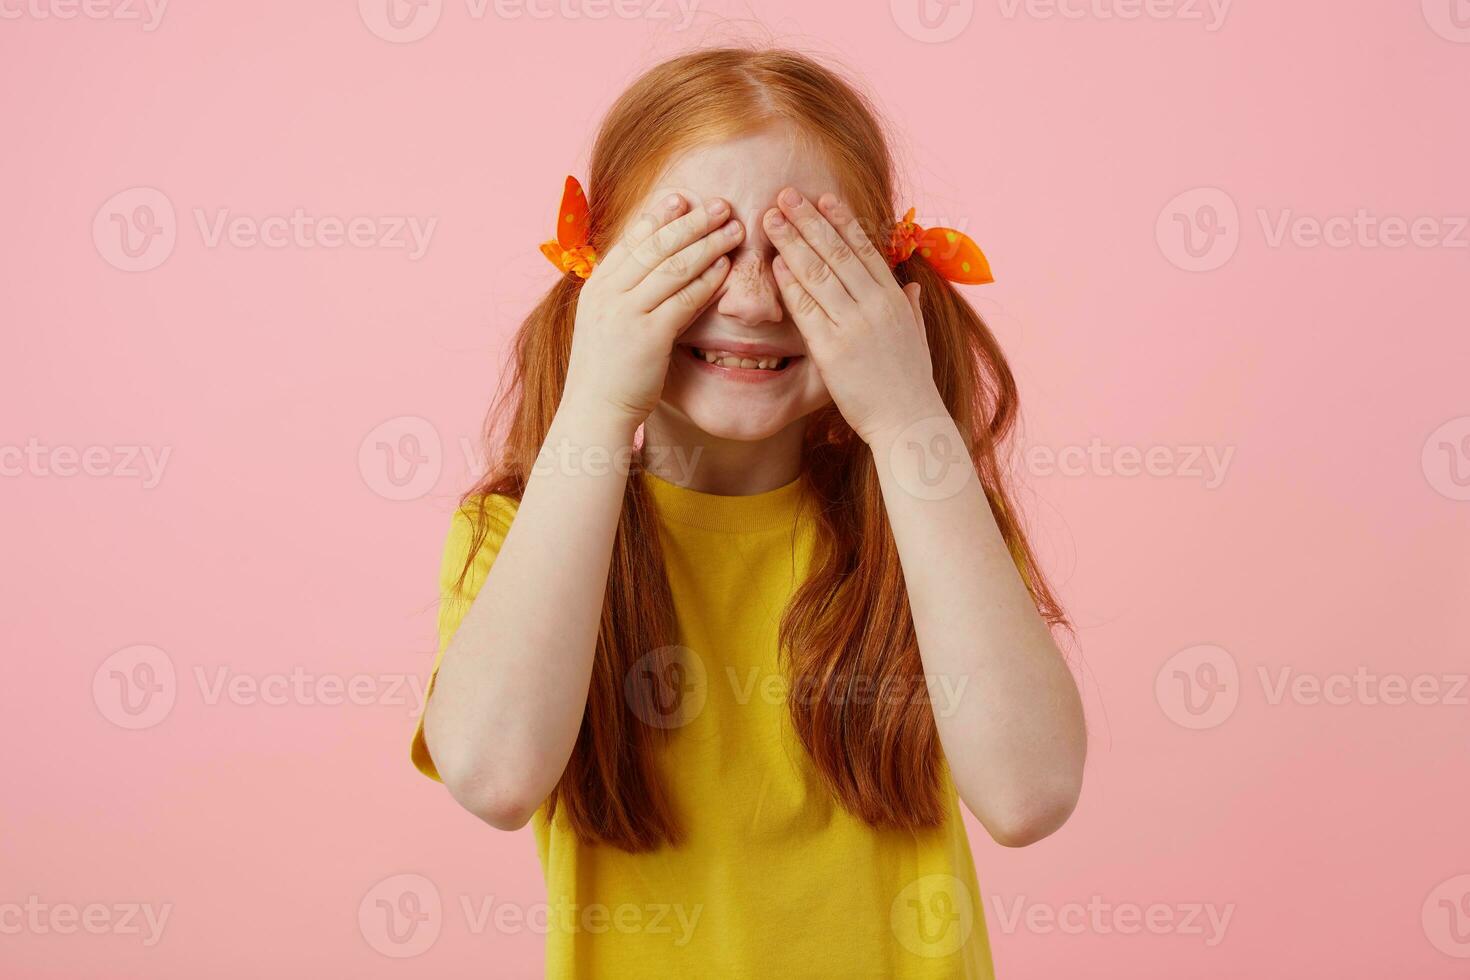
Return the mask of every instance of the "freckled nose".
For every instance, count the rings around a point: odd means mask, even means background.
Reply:
[[[762,252],[747,248],[736,255],[717,306],[720,314],[753,326],[765,323],[779,323],[785,318],[777,287],[769,262]]]

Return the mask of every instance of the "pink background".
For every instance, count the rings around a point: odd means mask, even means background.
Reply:
[[[481,827],[408,765],[412,696],[430,661],[438,553],[509,333],[553,274],[540,256],[563,173],[582,172],[596,122],[620,86],[664,54],[726,38],[764,37],[836,57],[857,72],[896,125],[919,216],[965,227],[990,253],[1000,282],[973,294],[1017,367],[1026,419],[1020,467],[1038,545],[1073,615],[1092,738],[1087,786],[1072,823],[1041,845],[1009,852],[972,833],[1001,977],[1470,977],[1470,717],[1464,625],[1470,545],[1470,233],[1464,232],[1470,46],[1450,4],[1239,3],[1217,24],[1192,0],[1128,20],[1129,0],[1071,0],[1072,18],[1001,0],[936,7],[925,29],[914,1],[704,4],[683,31],[670,1],[623,0],[633,17],[568,17],[596,7],[477,8],[457,0],[420,9],[420,40],[391,39],[382,2],[175,4],[156,23],[76,16],[63,0],[29,0],[0,23],[4,180],[0,195],[0,407],[4,773],[0,869],[0,974],[35,977],[536,976],[542,935],[477,921],[482,902],[526,909],[544,897],[530,836]],[[255,221],[299,209],[313,218],[436,221],[427,252],[294,238],[278,249],[208,238],[220,209]],[[1272,231],[1283,213],[1321,220],[1357,214],[1426,221],[1419,242],[1391,248],[1362,230],[1333,246]],[[173,906],[156,944],[112,916],[96,935],[16,919],[31,896],[47,907]],[[421,875],[443,902],[411,944],[396,945],[375,900],[393,901]],[[266,683],[294,671],[323,684],[359,685],[358,703],[326,703],[313,689],[215,695],[219,677]],[[1346,693],[1338,705],[1275,690],[1283,669]],[[130,260],[115,221],[148,222],[165,232]],[[118,676],[150,682],[159,701],[119,700]],[[155,486],[127,447],[170,453]],[[1128,477],[1129,453],[1153,450],[1153,471]],[[1190,455],[1231,456],[1217,479]],[[1424,696],[1395,705],[1394,675]],[[1231,916],[1221,936],[1193,905]]]

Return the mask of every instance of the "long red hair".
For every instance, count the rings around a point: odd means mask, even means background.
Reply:
[[[792,597],[780,626],[780,642],[794,697],[789,700],[794,729],[836,800],[873,826],[918,830],[944,819],[943,761],[895,542],[887,520],[871,454],[831,405],[808,420],[803,472],[817,535],[810,575]],[[778,120],[794,124],[827,159],[844,186],[839,189],[866,227],[885,236],[896,214],[892,160],[876,113],[852,85],[807,56],[784,50],[711,49],[676,57],[643,74],[612,106],[595,141],[587,184],[591,245],[603,254],[673,156],[702,143],[738,135]],[[630,703],[623,679],[647,653],[677,644],[673,604],[659,546],[655,509],[640,480],[630,479],[623,502],[582,726],[571,757],[547,803],[550,817],[561,813],[582,840],[640,852],[680,840],[680,825],[659,774],[658,751],[668,731],[642,722],[642,706]],[[996,519],[1042,615],[1054,625],[1066,621],[1014,517],[996,450],[1016,420],[1017,393],[1011,372],[986,324],[955,289],[916,256],[896,267],[899,282],[918,282],[936,384],[968,445]],[[486,426],[488,473],[465,497],[482,509],[472,556],[485,534],[484,496],[496,493],[519,501],[563,394],[581,278],[562,276],[520,326],[507,381]],[[853,698],[854,689],[882,694]]]

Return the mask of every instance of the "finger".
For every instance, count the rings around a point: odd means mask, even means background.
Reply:
[[[795,189],[787,187],[778,197],[778,204],[781,210],[796,227],[802,237],[827,264],[851,296],[860,301],[872,302],[884,295],[874,275],[858,257],[853,249],[822,212]]]
[[[779,255],[772,261],[772,269],[785,307],[790,314],[811,350],[815,351],[823,345],[833,330],[835,325],[821,305],[801,283],[784,257]]]
[[[916,322],[919,326],[920,331],[924,333],[924,321],[921,303],[921,285],[915,282],[905,285],[902,290],[910,305]]]
[[[676,337],[703,311],[725,280],[731,265],[729,257],[721,253],[695,278],[676,291],[651,312],[655,320],[667,331],[671,338]]]
[[[640,282],[630,290],[630,297],[643,311],[650,311],[687,285],[695,277],[703,272],[717,259],[739,244],[744,235],[744,225],[733,218],[713,231],[665,259]]]
[[[766,213],[764,222],[767,234],[806,293],[819,303],[829,319],[835,322],[852,321],[858,316],[857,304],[823,258],[805,240],[779,209],[771,209]]]
[[[689,204],[681,194],[672,193],[663,198],[650,209],[628,224],[622,237],[611,247],[598,264],[604,276],[611,276],[614,270],[622,265],[633,250],[661,227],[684,214]]]
[[[828,217],[831,223],[872,277],[879,283],[895,282],[892,270],[883,254],[875,244],[851,208],[830,192],[819,199],[818,205]]]
[[[664,262],[686,247],[699,240],[730,218],[730,206],[725,200],[716,198],[711,200],[703,207],[697,207],[665,224],[636,244],[612,276],[613,285],[630,291]]]

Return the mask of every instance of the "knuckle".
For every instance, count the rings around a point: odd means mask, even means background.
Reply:
[[[643,241],[650,237],[658,228],[658,221],[651,215],[642,215],[632,227],[630,238],[635,244]]]
[[[806,279],[815,284],[824,283],[830,274],[828,267],[825,261],[817,257],[807,263],[806,272]]]
[[[685,311],[691,311],[701,306],[701,301],[696,290],[689,285],[675,293],[673,297],[678,308]]]
[[[853,260],[856,254],[853,251],[845,242],[838,240],[834,245],[832,251],[832,257],[834,262],[839,263],[847,263]]]
[[[631,255],[632,260],[640,267],[645,269],[649,269],[657,265],[657,256],[652,249],[645,245],[636,249]]]

